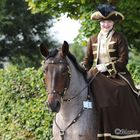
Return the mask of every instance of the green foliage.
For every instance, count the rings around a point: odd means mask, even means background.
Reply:
[[[139,37],[140,32],[139,27],[140,29],[140,21],[138,17],[139,17],[140,13],[140,9],[139,0],[135,0],[134,2],[131,0],[126,0],[122,1],[118,1],[116,4],[117,10],[121,12],[125,17],[125,20],[122,22],[118,23],[115,25],[116,29],[117,30],[124,33],[128,41],[128,44],[132,47],[134,47],[138,50],[136,51],[140,51],[140,35]],[[99,32],[99,23],[98,21],[94,21],[90,19],[91,14],[96,10],[95,5],[92,6],[94,7],[88,9],[84,8],[83,13],[81,16],[82,24],[81,29],[79,33],[80,38],[81,36],[81,40],[82,42],[85,37],[88,38],[93,34],[95,34]]]
[[[140,22],[139,18],[140,12],[140,4],[139,0],[132,1],[130,0],[123,0],[122,2],[121,0],[119,4],[118,2],[118,6],[120,10],[124,14],[125,18],[124,22],[121,25],[119,29],[120,31],[124,32],[128,40],[130,46],[133,48],[133,47],[137,49],[137,51],[140,51],[140,35],[139,37],[140,32],[139,27],[140,29]]]
[[[128,66],[128,68],[131,74],[132,74],[132,78],[133,78],[135,83],[138,85],[140,85],[140,56],[139,52],[138,52],[134,49],[131,50],[130,60]]]
[[[73,44],[72,45],[70,48],[71,53],[72,51],[72,55],[73,53],[75,57],[76,56],[77,61],[80,62],[83,60],[84,55],[84,51],[82,45],[81,47],[79,43],[75,43]]]
[[[69,16],[74,15],[72,16],[77,17],[79,14],[80,6],[83,2],[83,0],[64,0],[66,1],[60,0],[26,0],[24,1],[28,2],[29,9],[33,10],[32,11],[32,13],[37,13],[39,12],[52,14],[56,16],[58,16],[62,13],[65,13],[67,11]]]
[[[50,38],[48,30],[52,25],[52,18],[53,17],[48,14],[43,15],[39,13],[35,15],[31,14],[29,10],[27,10],[27,2],[26,4],[24,0],[1,0],[0,3],[0,62],[4,62],[6,57],[6,61],[10,61],[13,64],[18,66],[20,64],[19,68],[20,67],[30,67],[34,66],[35,67],[39,67],[41,58],[39,53],[39,50],[37,46],[42,42],[43,42],[47,45],[55,48],[54,41]]]
[[[130,46],[135,46],[136,49],[140,51],[140,35],[139,37],[140,31],[140,22],[139,18],[140,12],[140,7],[139,0],[131,1],[133,0],[122,0],[124,1],[116,0],[68,0],[62,1],[64,0],[58,0],[56,3],[56,0],[26,0],[24,1],[28,2],[29,9],[31,9],[33,13],[37,13],[39,12],[46,13],[50,13],[54,16],[57,17],[61,15],[63,13],[67,13],[68,16],[73,18],[80,19],[82,23],[81,22],[82,26],[80,30],[79,38],[80,42],[84,40],[85,42],[85,38],[87,38],[91,35],[97,33],[99,29],[99,26],[96,24],[99,22],[95,22],[91,21],[90,16],[92,12],[96,10],[96,6],[100,3],[107,3],[107,2],[111,3],[117,7],[118,11],[120,11],[125,17],[125,21],[120,24],[117,28],[117,29],[125,34],[128,40]]]
[[[27,69],[21,71],[14,67],[11,67],[5,70],[0,70],[0,86],[1,84],[0,93],[0,107],[1,105],[0,112],[0,139],[3,140],[28,140],[26,139],[33,140],[50,140],[52,135],[52,119],[54,115],[49,112],[45,104],[45,102],[47,98],[45,89],[42,77],[43,79],[42,69],[36,70],[33,68],[25,68]]]

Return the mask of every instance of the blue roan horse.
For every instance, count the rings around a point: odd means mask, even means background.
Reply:
[[[57,112],[56,117],[54,121],[53,128],[53,139],[56,140],[96,140],[96,132],[95,115],[93,103],[93,99],[92,95],[89,95],[88,94],[88,85],[84,77],[85,76],[84,74],[78,65],[74,57],[70,54],[69,50],[69,46],[67,42],[64,42],[61,49],[49,52],[43,45],[40,48],[42,55],[46,58],[44,71],[45,69],[45,82],[47,87],[48,93],[48,105],[51,109],[53,112]],[[89,100],[89,96],[90,96],[90,102],[84,102],[88,100]]]
[[[73,55],[69,52],[69,46],[67,42],[64,42],[61,49],[49,52],[42,44],[40,48],[42,55],[46,58],[44,70],[45,70],[45,82],[47,87],[48,93],[48,105],[53,112],[57,112],[56,117],[54,121],[53,128],[53,139],[56,140],[114,140],[118,139],[131,140],[140,140],[140,98],[139,93],[134,93],[128,83],[119,76],[117,81],[112,78],[108,78],[100,72],[93,71],[96,70],[91,68],[89,72],[92,76],[91,80],[87,83],[85,78],[86,74],[81,68],[76,61]],[[89,83],[91,87],[91,91],[94,91],[94,98],[93,97],[93,92],[90,96],[88,89]],[[96,112],[93,102],[95,98]]]

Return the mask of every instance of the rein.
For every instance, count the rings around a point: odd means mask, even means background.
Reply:
[[[83,86],[83,89],[75,95],[75,96],[68,99],[63,99],[63,101],[68,102],[66,101],[70,101],[75,98],[79,96],[80,94],[81,96],[81,94],[85,89],[89,87],[92,82],[95,78],[98,73],[99,72],[97,72],[94,77],[93,76],[84,88]],[[87,99],[89,99],[90,98],[89,91],[88,94]]]
[[[73,125],[73,124],[77,122],[77,121],[81,116],[85,110],[85,108],[82,108],[75,118],[74,119],[66,128],[62,130],[59,126],[56,121],[56,117],[55,119],[55,123],[58,128],[60,132],[60,137],[61,135],[62,140],[64,140],[64,136],[67,129]]]
[[[68,82],[66,82],[64,90],[61,92],[57,92],[55,89],[51,92],[53,93],[47,93],[50,94],[54,94],[58,93],[58,95],[60,95],[62,97],[65,95],[69,85],[70,81],[71,74],[70,73],[70,69],[68,65],[67,61],[57,59],[55,60],[50,60],[45,62],[48,64],[65,64],[68,69],[68,77],[67,75]]]
[[[72,122],[71,120],[71,122],[65,129],[61,129],[59,125],[57,124],[56,119],[55,117],[55,123],[58,128],[60,132],[61,139],[64,140],[65,133],[67,129],[71,127],[73,124],[77,122],[80,117],[81,117],[83,113],[86,109],[87,108],[82,107],[80,111],[76,116]],[[75,98],[79,96],[79,94],[80,96],[82,92],[87,88],[89,88],[90,85],[95,78],[96,76],[99,72],[97,72],[94,77],[92,77],[86,86],[79,92],[78,91],[78,95],[77,93],[74,97],[67,99],[63,99],[63,101],[68,102],[66,101],[70,101]],[[90,100],[90,93],[88,89],[87,97],[86,100]]]

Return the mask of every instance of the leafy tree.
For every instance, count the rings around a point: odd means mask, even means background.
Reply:
[[[96,9],[96,6],[100,3],[104,3],[108,2],[114,5],[123,13],[126,18],[124,22],[119,25],[121,26],[117,29],[125,33],[128,39],[130,46],[133,47],[133,46],[139,50],[140,50],[140,44],[139,46],[140,40],[140,35],[139,37],[140,31],[140,22],[139,18],[140,12],[140,1],[138,0],[133,1],[131,0],[122,0],[124,1],[116,0],[64,0],[66,1],[60,0],[26,0],[28,3],[29,8],[31,9],[33,13],[39,13],[37,12],[46,13],[50,13],[55,16],[59,16],[63,13],[67,13],[68,16],[73,18],[80,19],[81,19],[82,23],[82,28],[81,26],[80,33],[78,39],[82,40],[86,37],[88,37],[92,34],[96,33],[98,30],[99,29],[97,23],[90,20],[90,16],[92,12]]]
[[[83,60],[84,54],[84,48],[80,46],[78,42],[76,42],[72,44],[70,48],[70,50],[76,57],[78,62],[81,62]]]
[[[48,30],[52,25],[52,21],[51,23],[52,18],[49,14],[45,14],[45,15],[39,13],[34,15],[29,12],[31,11],[27,10],[28,7],[24,0],[1,0],[0,3],[0,60],[1,62],[5,61],[5,59],[17,65],[21,68],[21,67],[36,66],[36,67],[40,65],[40,56],[38,48],[38,44],[43,41],[47,44],[46,45],[54,47],[53,42],[50,38],[48,31]]]

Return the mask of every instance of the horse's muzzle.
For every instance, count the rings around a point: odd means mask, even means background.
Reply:
[[[46,102],[49,109],[53,112],[54,112],[58,113],[60,109],[61,105],[59,101],[57,100],[53,102],[46,101],[48,102]]]

